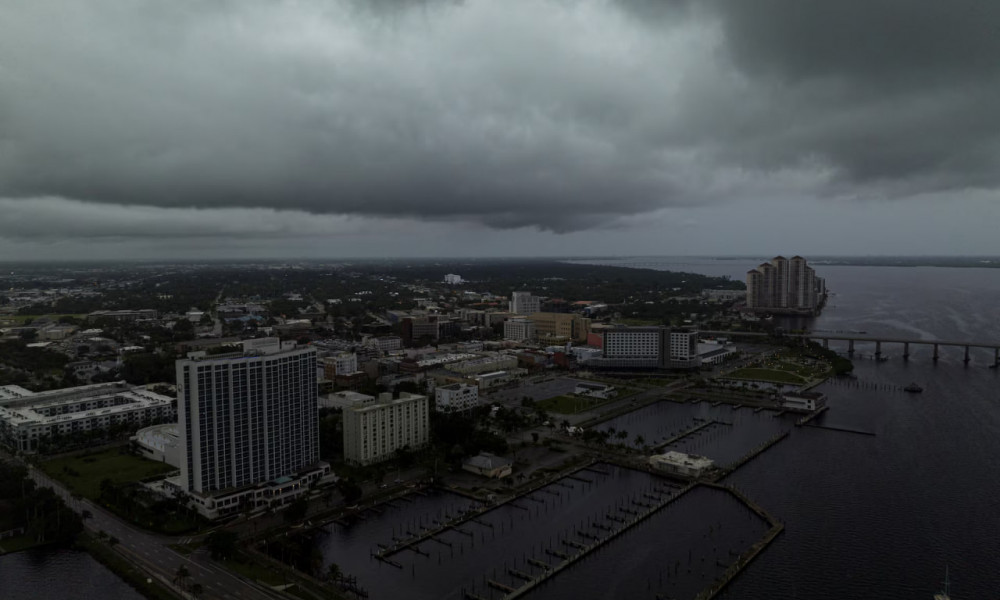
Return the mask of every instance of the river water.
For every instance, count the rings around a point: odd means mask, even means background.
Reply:
[[[0,598],[7,600],[64,600],[72,598],[91,599],[142,600],[143,596],[85,552],[41,548],[0,556]]]

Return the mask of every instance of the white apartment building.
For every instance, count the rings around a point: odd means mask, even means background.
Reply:
[[[391,393],[381,393],[378,398],[360,395],[352,406],[346,407],[343,412],[343,432],[345,461],[355,465],[368,465],[392,458],[398,449],[416,450],[425,446],[429,441],[429,402],[426,396],[402,392],[395,400]]]
[[[541,311],[541,298],[532,295],[530,291],[513,291],[510,303],[510,312],[519,315],[527,316]]]
[[[444,283],[451,285],[455,285],[462,284],[463,280],[461,276],[456,274],[446,274],[444,277]]]
[[[435,409],[441,412],[463,412],[471,410],[479,405],[479,386],[462,383],[454,383],[454,384],[437,387],[435,391]]]
[[[515,318],[504,321],[504,339],[514,341],[526,341],[535,339],[536,335],[536,327],[534,322],[525,318]]]
[[[235,353],[207,356],[202,353],[191,353],[187,359],[177,361],[178,423],[182,449],[181,474],[178,485],[189,493],[203,496],[284,479],[319,465],[316,350],[312,348],[296,348],[294,341],[276,344],[259,341],[256,348]]]
[[[117,426],[127,426],[136,430],[151,424],[174,419],[176,415],[173,405],[174,399],[121,381],[73,387],[36,393],[14,385],[0,387],[0,443],[11,449],[27,453],[37,452],[43,439],[104,430]]]

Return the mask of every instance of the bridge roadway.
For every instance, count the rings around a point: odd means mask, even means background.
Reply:
[[[1000,365],[1000,342],[991,342],[944,340],[933,340],[914,338],[904,338],[877,336],[834,334],[820,333],[805,333],[801,334],[782,334],[782,337],[802,338],[820,341],[828,348],[830,341],[848,341],[848,354],[853,354],[855,342],[874,343],[876,347],[875,357],[882,356],[882,343],[903,344],[903,358],[908,359],[910,344],[933,346],[933,360],[939,360],[939,347],[943,346],[958,347],[964,348],[964,362],[970,362],[970,348],[985,348],[994,350],[994,366]],[[700,331],[704,334],[732,337],[737,336],[768,337],[774,334],[762,332]]]

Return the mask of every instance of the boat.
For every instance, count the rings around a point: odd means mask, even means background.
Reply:
[[[921,393],[924,389],[916,383],[912,382],[904,388],[904,391],[911,393]]]
[[[950,579],[948,569],[946,566],[946,577],[944,582],[944,591],[938,593],[934,595],[934,600],[950,600]]]

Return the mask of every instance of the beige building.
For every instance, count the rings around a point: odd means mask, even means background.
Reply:
[[[536,335],[535,326],[533,322],[528,318],[513,318],[504,322],[504,339],[508,340],[521,342],[535,339]]]
[[[528,318],[534,323],[536,335],[540,338],[556,338],[581,342],[585,342],[590,331],[590,319],[582,317],[576,314],[560,313],[538,312],[531,314]]]
[[[398,449],[417,450],[429,442],[429,402],[426,396],[402,392],[397,399],[389,393],[380,394],[378,398],[356,394],[352,405],[343,409],[344,456],[347,463],[357,465],[367,465],[391,459]]]
[[[791,260],[778,255],[768,263],[763,263],[757,268],[747,272],[746,308],[750,310],[784,313],[813,314],[825,295],[825,283],[823,278],[817,277],[814,271],[801,256],[794,256]]]

